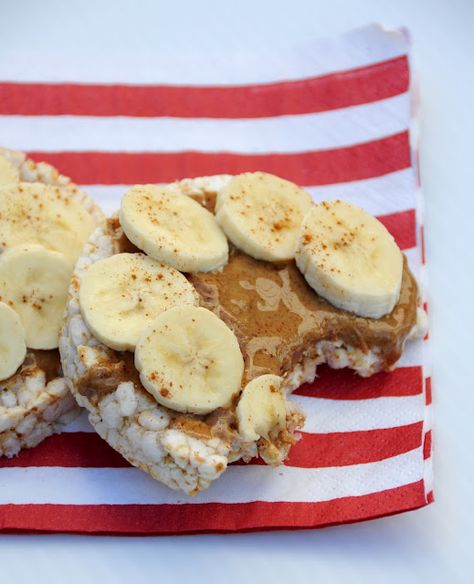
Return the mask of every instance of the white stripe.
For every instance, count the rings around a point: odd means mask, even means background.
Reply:
[[[209,26],[196,30],[191,12],[194,5],[202,22],[202,9],[200,3],[190,3],[186,7],[186,19],[182,14],[182,9],[177,2],[175,19],[170,16],[170,26],[161,26],[158,35],[156,19],[149,19],[146,9],[137,11],[134,3],[128,3],[130,14],[123,13],[123,2],[119,12],[114,0],[109,0],[109,9],[102,7],[112,21],[104,28],[101,20],[96,17],[96,8],[92,5],[87,30],[87,42],[82,42],[79,52],[75,44],[61,38],[62,31],[57,29],[57,22],[71,20],[66,2],[55,5],[55,19],[43,20],[40,34],[36,19],[26,18],[20,5],[12,4],[9,11],[11,22],[16,20],[11,10],[17,10],[16,22],[22,20],[22,35],[11,35],[2,50],[0,64],[0,79],[32,81],[70,81],[108,83],[180,83],[212,85],[262,83],[285,79],[296,79],[360,67],[404,55],[408,49],[407,41],[400,32],[383,30],[380,25],[373,25],[354,30],[339,37],[289,47],[276,36],[274,43],[260,43],[246,50],[239,35],[229,34],[229,26],[216,26],[215,15]],[[129,22],[133,22],[142,37],[152,39],[152,43],[124,43],[129,36]],[[258,23],[260,19],[254,17],[259,3],[252,3],[252,18],[245,23],[249,38],[252,21]],[[25,44],[24,38],[34,39],[41,35],[41,59],[35,43]],[[173,3],[168,3],[167,11],[173,10]],[[81,11],[87,10],[87,5],[82,5]],[[179,30],[174,26],[179,21]]]
[[[428,339],[423,341],[422,346],[422,351],[421,356],[423,364],[423,370],[425,378],[432,376],[432,358],[431,335],[430,326],[431,312],[428,315],[429,334]]]
[[[428,290],[429,286],[428,287],[429,281],[429,274],[427,264],[425,264],[420,266],[420,281],[422,289],[422,297],[424,302],[428,301],[427,300],[427,298],[426,291]],[[420,264],[421,264],[421,242],[420,245],[420,254],[419,252],[420,258]]]
[[[423,430],[424,434],[433,429],[433,408],[432,403],[431,405],[425,406],[425,417],[424,421]]]
[[[415,277],[420,281],[421,271],[421,249],[418,247],[414,247],[403,251],[407,259],[409,267]]]
[[[422,421],[424,416],[424,394],[414,396],[396,397],[384,397],[362,400],[336,400],[293,395],[290,399],[298,404],[306,415],[306,421],[303,431],[310,433],[326,433],[360,431],[397,427]]]
[[[223,151],[250,154],[277,152],[289,153],[336,148],[362,142],[367,142],[408,130],[409,115],[409,93],[372,103],[322,113],[249,119],[214,119],[105,117],[75,116],[0,116],[0,133],[3,143],[20,150],[64,151],[153,152],[177,152],[191,150],[206,152],[218,152]]]
[[[423,357],[423,339],[414,339],[406,342],[402,355],[400,359],[397,364],[398,367],[407,367],[420,366],[424,364]]]
[[[131,188],[130,185],[80,185],[102,209],[107,216],[118,211],[121,199],[125,192]]]
[[[94,430],[88,419],[88,415],[87,411],[83,410],[80,415],[66,426],[62,431],[67,433],[76,432],[94,432]]]
[[[292,395],[290,399],[294,401],[302,408],[306,415],[305,432],[314,433],[346,432],[387,428],[410,424],[423,420],[424,410],[424,394],[414,396],[390,397],[356,400],[336,400]],[[81,416],[69,424],[65,430],[67,432],[89,432],[93,431],[84,412]]]
[[[293,467],[243,466],[232,466],[207,490],[191,499],[162,485],[143,472],[133,468],[116,469],[38,467],[0,469],[0,504],[169,504],[220,502],[231,503],[247,502],[255,500],[299,502],[324,501],[341,497],[363,495],[412,483],[423,478],[423,463],[422,450],[418,448],[410,452],[377,462],[350,466],[313,469],[305,469]]]
[[[433,460],[431,455],[429,458],[425,460],[424,469],[424,480],[425,496],[433,490],[433,485],[434,481],[433,472]]]
[[[415,204],[415,178],[413,169],[409,168],[379,177],[363,180],[324,186],[305,186],[306,190],[311,193],[315,201],[329,200],[335,198],[339,198],[364,208],[368,212],[374,215],[390,214],[413,208]],[[121,198],[131,185],[81,185],[107,213],[113,213],[118,209]]]

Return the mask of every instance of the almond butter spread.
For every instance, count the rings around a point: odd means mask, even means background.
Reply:
[[[132,381],[136,387],[146,391],[141,384],[138,372],[134,364],[134,354],[126,351],[113,351],[109,350],[106,357],[93,364],[81,379],[78,385],[78,391],[87,398],[95,405],[106,394],[115,390],[119,384],[123,382]]]
[[[221,272],[197,273],[188,276],[201,297],[201,304],[214,312],[227,323],[239,340],[245,363],[245,383],[256,376],[268,373],[283,375],[294,368],[303,356],[315,351],[316,342],[324,340],[338,341],[366,352],[372,349],[379,350],[386,370],[400,358],[405,339],[416,322],[417,298],[418,291],[416,283],[408,268],[405,259],[400,299],[391,314],[377,320],[360,317],[334,307],[315,293],[308,285],[293,261],[280,265],[256,260],[233,248],[228,263]]]

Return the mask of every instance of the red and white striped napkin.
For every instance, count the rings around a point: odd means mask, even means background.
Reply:
[[[417,153],[409,134],[413,128],[413,84],[406,33],[369,26],[334,40],[319,41],[283,55],[236,55],[206,60],[192,54],[150,74],[146,84],[138,86],[132,70],[124,69],[122,78],[94,84],[87,77],[48,83],[4,81],[0,83],[0,143],[29,152],[34,159],[49,161],[87,190],[108,213],[115,210],[126,187],[135,183],[162,182],[203,175],[263,170],[278,174],[306,187],[317,200],[338,197],[356,203],[379,217],[393,234],[420,280],[425,281],[420,194],[416,168]],[[284,466],[274,469],[260,464],[234,465],[207,491],[191,498],[164,487],[139,470],[131,467],[92,431],[84,416],[69,426],[66,432],[11,460],[0,459],[0,529],[96,533],[173,533],[314,527],[378,517],[424,506],[432,500],[430,403],[430,379],[424,356],[428,339],[409,344],[396,371],[363,379],[346,370],[333,371],[321,366],[317,380],[295,392],[294,398],[308,414],[303,436]]]

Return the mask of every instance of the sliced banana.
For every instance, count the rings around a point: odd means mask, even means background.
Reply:
[[[96,262],[88,267],[82,279],[79,296],[81,310],[88,327],[97,339],[115,350],[134,350],[139,337],[146,325],[164,311],[178,305],[198,305],[199,297],[194,288],[180,272],[141,253],[121,253]]]
[[[263,172],[241,174],[234,177],[218,192],[216,204],[216,218],[229,239],[237,247],[256,259],[272,261],[284,261],[292,259],[294,256],[299,229],[304,216],[311,206],[311,195],[291,182]]]
[[[79,255],[83,245],[95,226],[94,220],[81,204],[62,191],[59,187],[48,186],[41,183],[20,183],[0,190],[0,249],[25,244],[38,244],[49,250],[61,252],[73,263]]]
[[[7,379],[14,374],[23,362],[26,354],[25,332],[18,315],[12,308],[3,302],[0,302],[0,381]]]
[[[177,411],[204,414],[230,404],[232,397],[240,392],[244,363],[236,336],[223,321],[210,311],[202,307],[180,306],[164,312],[148,325],[137,344],[135,355],[135,364],[140,373],[141,382],[160,404]]]
[[[20,178],[19,171],[15,166],[2,156],[0,154],[0,188],[4,188],[6,186],[13,185],[19,182]]]
[[[315,204],[305,218],[301,229],[296,256],[296,264],[311,287],[321,296],[337,307],[368,318],[379,318],[391,312],[399,299],[403,267],[403,256],[392,236],[381,222],[358,207],[338,200]]]
[[[245,441],[256,441],[261,437],[268,438],[271,431],[285,428],[286,414],[285,399],[281,390],[282,378],[271,374],[266,374],[251,380],[244,389],[237,406],[236,410],[240,434]]]
[[[165,262],[179,270],[186,272],[215,270],[225,266],[228,258],[228,242],[212,214],[191,198],[172,189],[150,185],[132,187],[122,198],[120,213],[120,223],[128,239],[139,248],[155,259]]]
[[[59,332],[67,299],[67,292],[72,270],[70,262],[61,253],[48,250],[38,245],[16,246],[0,254],[0,300],[9,304],[18,314],[25,331],[27,347],[34,349],[53,349],[58,347]]]

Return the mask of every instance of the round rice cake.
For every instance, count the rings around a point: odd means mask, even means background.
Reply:
[[[217,409],[206,415],[181,413],[159,404],[141,383],[132,352],[113,350],[95,338],[84,320],[79,303],[81,284],[90,265],[119,253],[140,252],[124,236],[118,217],[114,216],[106,221],[93,233],[76,265],[71,283],[65,321],[61,334],[59,345],[64,372],[71,390],[78,403],[87,409],[90,422],[100,436],[132,464],[168,486],[191,495],[208,488],[225,470],[230,462],[240,459],[247,461],[259,454],[267,464],[278,465],[286,458],[290,447],[298,438],[296,431],[303,426],[304,416],[292,402],[285,400],[286,421],[282,431],[258,440],[245,440],[238,432],[235,407]],[[205,202],[206,196],[212,196],[228,176],[184,180],[169,186]]]
[[[13,375],[6,379],[0,381],[0,456],[12,457],[22,449],[34,447],[49,435],[60,432],[66,424],[77,416],[80,410],[68,389],[62,371],[58,349],[48,350],[38,350],[28,349],[24,361]],[[66,196],[80,204],[91,216],[96,225],[105,217],[99,207],[68,178],[62,175],[52,166],[44,162],[36,163],[21,152],[0,147],[0,162],[11,171],[13,180],[28,183],[41,183],[60,189],[62,197]]]

